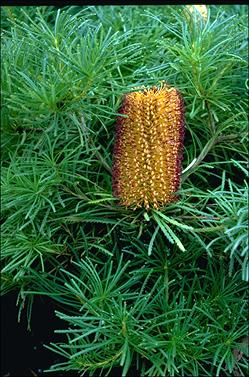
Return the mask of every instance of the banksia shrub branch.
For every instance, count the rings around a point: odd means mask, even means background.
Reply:
[[[2,186],[1,207],[2,245],[0,257],[2,267],[1,294],[10,293],[11,307],[15,293],[19,310],[18,318],[26,325],[26,318],[38,345],[46,339],[46,347],[52,351],[50,372],[56,375],[146,376],[248,376],[248,349],[244,343],[248,333],[248,283],[249,278],[248,247],[248,134],[247,129],[248,99],[248,7],[239,5],[203,5],[179,6],[118,6],[22,7],[2,7],[2,79],[1,136],[3,157],[1,163]],[[2,368],[2,375],[27,375],[34,344],[26,347],[20,365],[17,357],[22,350],[12,345],[24,343],[26,338],[10,337],[12,328],[9,303],[4,307],[6,320],[5,353],[10,361]],[[41,359],[31,366],[35,375],[44,375],[43,350],[36,347]],[[45,325],[52,318],[50,326],[41,335],[37,304],[41,307]],[[61,325],[50,316],[53,307],[63,329],[52,331]],[[152,87],[167,77],[171,86]],[[113,152],[114,123],[117,129]],[[113,180],[110,173],[113,155]],[[125,93],[121,110],[119,101]],[[184,159],[181,163],[184,137]]]
[[[153,88],[139,92],[128,93],[124,98],[120,114],[126,115],[118,117],[116,128],[116,138],[113,155],[113,194],[119,198],[122,205],[129,206],[136,208],[143,206],[148,210],[151,207],[158,209],[161,206],[171,202],[177,200],[175,193],[179,189],[180,180],[182,153],[184,132],[183,101],[179,92],[175,89],[165,85],[161,89]]]

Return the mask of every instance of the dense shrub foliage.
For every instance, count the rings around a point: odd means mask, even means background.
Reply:
[[[2,156],[2,280],[2,295],[14,289],[19,296],[20,311],[24,302],[31,302],[38,295],[44,294],[54,299],[56,314],[68,323],[68,329],[56,331],[65,334],[64,342],[58,343],[55,335],[48,347],[60,355],[62,363],[51,366],[51,371],[68,371],[108,374],[113,368],[121,367],[123,377],[134,367],[140,376],[208,376],[237,373],[243,376],[248,374],[247,325],[248,238],[247,101],[248,78],[247,73],[247,6],[209,6],[206,19],[196,11],[191,13],[185,6],[75,6],[58,9],[54,7],[2,7],[2,106],[1,110]],[[164,82],[177,88],[183,96],[185,105],[185,135],[183,165],[179,201],[167,205],[161,210],[130,209],[120,205],[112,193],[112,154],[116,119],[124,94],[144,87],[159,86]],[[29,320],[32,328],[32,306],[29,306]]]

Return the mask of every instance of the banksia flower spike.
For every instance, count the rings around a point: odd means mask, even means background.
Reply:
[[[127,116],[118,116],[116,127],[116,137],[113,154],[113,194],[120,199],[120,204],[134,208],[144,207],[148,210],[150,208],[158,208],[177,199],[175,192],[179,189],[184,132],[183,101],[178,91],[174,88],[165,85],[159,89],[155,87],[141,92],[137,91],[125,95],[122,106],[119,113]]]

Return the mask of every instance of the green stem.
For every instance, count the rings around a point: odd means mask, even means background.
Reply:
[[[168,276],[168,268],[167,259],[164,266],[165,275],[164,273],[164,281],[165,293],[166,303],[168,304],[169,295],[168,284],[169,281]]]
[[[186,171],[187,172],[183,174],[181,181],[183,183],[189,175],[193,173],[197,166],[199,165],[209,152],[216,143],[217,141],[217,135],[214,135],[206,144],[200,154],[196,159],[196,160],[190,169]]]

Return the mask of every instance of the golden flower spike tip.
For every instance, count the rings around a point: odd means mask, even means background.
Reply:
[[[165,85],[159,89],[155,87],[147,90],[134,92],[125,95],[122,106],[119,112],[127,117],[119,116],[116,125],[116,137],[113,154],[113,194],[120,199],[120,204],[126,206],[136,208],[141,207],[157,209],[162,206],[178,199],[174,193],[178,190],[180,182],[181,166],[183,148],[184,128],[184,118],[183,101],[178,91],[174,88]]]

